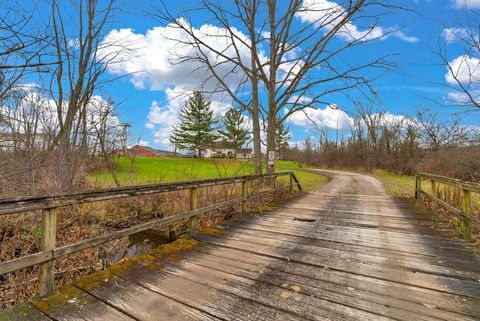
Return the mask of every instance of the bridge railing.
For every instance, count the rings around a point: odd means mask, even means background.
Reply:
[[[480,220],[472,215],[472,193],[480,194],[480,184],[442,176],[425,173],[416,173],[416,188],[415,197],[417,201],[420,201],[421,197],[424,196],[430,200],[433,213],[438,211],[438,206],[440,206],[457,216],[463,224],[463,235],[466,240],[472,240],[472,227],[475,226],[480,229]],[[460,202],[460,206],[447,202],[440,197],[439,188],[439,183],[456,189],[461,192]],[[430,190],[428,193],[423,186],[423,182],[430,182]]]
[[[0,217],[10,214],[42,210],[42,220],[40,252],[0,263],[0,275],[12,272],[35,265],[40,264],[38,293],[43,296],[51,293],[54,288],[54,265],[55,259],[111,241],[115,240],[156,227],[169,226],[177,222],[191,218],[195,219],[211,211],[235,205],[240,204],[242,213],[246,212],[246,203],[249,199],[273,193],[274,199],[277,192],[288,189],[289,195],[293,194],[294,187],[302,190],[300,183],[293,172],[280,172],[280,173],[212,179],[170,183],[155,184],[93,190],[84,192],[58,195],[20,197],[0,199]],[[190,190],[189,211],[140,224],[124,229],[111,232],[60,247],[56,247],[57,213],[57,208],[79,204],[95,202],[175,191]],[[241,183],[241,196],[234,199],[197,209],[197,188],[206,187]],[[272,181],[272,187],[262,191],[249,193],[247,183],[258,179]],[[276,179],[283,176],[289,176],[289,183],[284,187],[280,187]]]

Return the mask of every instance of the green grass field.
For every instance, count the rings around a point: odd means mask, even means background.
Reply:
[[[129,185],[201,179],[235,176],[249,175],[253,173],[254,169],[252,162],[245,160],[223,159],[169,158],[161,158],[139,157],[135,158],[123,157],[117,157],[114,161],[117,167],[116,172],[122,185]],[[320,175],[295,171],[295,174],[306,191],[313,191],[317,189],[326,182],[326,178]],[[95,186],[114,186],[112,174],[108,171],[103,172],[95,173],[90,175],[90,182]],[[297,162],[284,161],[277,161],[275,165],[279,168],[298,168]]]
[[[396,197],[408,197],[413,198],[415,194],[415,176],[398,175],[382,170],[376,170],[368,173],[366,173],[378,179],[383,185],[388,195]]]

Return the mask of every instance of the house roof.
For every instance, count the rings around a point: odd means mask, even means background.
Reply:
[[[161,150],[155,149],[149,146],[137,145],[136,145],[131,148],[131,149],[138,148],[140,148],[147,151],[158,155],[159,154],[175,154],[175,153],[171,151]]]

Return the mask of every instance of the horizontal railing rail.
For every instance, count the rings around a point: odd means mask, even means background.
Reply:
[[[464,238],[470,241],[472,238],[472,225],[480,228],[480,220],[472,216],[472,193],[480,194],[480,184],[432,174],[424,173],[416,173],[415,199],[420,202],[422,195],[428,198],[431,202],[432,211],[436,213],[438,209],[438,205],[458,216],[464,225],[463,232]],[[440,198],[438,183],[457,188],[461,191],[461,208],[458,208]],[[422,189],[422,181],[429,181],[431,185],[431,194]]]
[[[293,188],[297,187],[301,192],[302,186],[293,172],[280,172],[280,173],[257,175],[168,183],[131,186],[127,187],[100,189],[76,193],[41,196],[32,196],[0,199],[0,216],[37,210],[42,210],[42,225],[41,248],[40,252],[0,263],[0,275],[12,272],[35,265],[40,264],[39,285],[39,294],[43,296],[51,293],[54,288],[54,261],[58,258],[108,242],[141,232],[156,227],[167,226],[186,219],[195,219],[204,214],[218,209],[241,204],[241,213],[246,213],[246,202],[250,199],[273,193],[275,198],[277,192],[288,189],[290,196],[293,192]],[[66,206],[138,196],[185,190],[190,190],[189,211],[144,223],[124,229],[104,234],[61,247],[56,247],[56,234],[57,208]],[[242,183],[242,196],[234,199],[197,209],[197,188],[230,184]],[[247,182],[260,179],[273,179],[273,187],[267,190],[249,194],[247,187]],[[277,183],[277,177],[290,176],[289,183],[286,187],[279,187]]]

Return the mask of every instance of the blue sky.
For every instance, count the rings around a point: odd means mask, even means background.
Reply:
[[[391,54],[395,55],[394,60],[402,71],[398,73],[389,73],[376,82],[375,88],[382,102],[381,108],[394,115],[403,114],[412,114],[415,106],[421,104],[438,108],[444,117],[450,117],[451,113],[460,110],[443,106],[450,90],[445,79],[446,70],[435,53],[445,27],[454,27],[457,23],[470,8],[480,8],[480,0],[438,0],[424,1],[404,0],[397,3],[415,11],[396,11],[385,16],[379,25],[384,28],[394,28],[402,33],[400,36],[393,36],[383,40],[377,40],[357,50],[347,58],[354,62],[374,55]],[[100,95],[111,96],[113,100],[120,103],[120,121],[131,123],[131,143],[141,142],[159,148],[168,148],[167,140],[170,126],[176,121],[176,112],[184,103],[179,99],[172,100],[177,89],[195,89],[195,79],[176,78],[177,71],[162,67],[160,72],[153,72],[148,76],[126,76],[130,66],[126,63],[111,70],[111,75],[124,76],[101,90]],[[164,27],[161,23],[145,14],[148,5],[142,5],[125,12],[120,12],[110,31],[117,36],[139,37],[145,40],[147,33],[151,35],[148,45],[148,52],[142,51],[145,56],[136,59],[150,59],[146,66],[157,64],[156,58],[167,54],[159,31],[155,37],[153,30]],[[302,117],[293,117],[289,125],[292,133],[292,141],[302,141],[305,137],[314,135],[314,129],[308,125]],[[352,99],[358,96],[353,92],[349,92],[350,99],[340,94],[331,95],[328,100],[348,112],[353,111]],[[312,114],[332,132],[332,121],[339,115],[326,111],[327,106],[319,106],[321,110]],[[463,54],[461,46],[453,41],[448,47],[450,61]],[[463,122],[469,125],[478,125],[479,116],[471,112]],[[202,21],[202,16],[191,16],[195,28],[200,28],[209,21]],[[216,104],[229,105],[229,100],[222,98]],[[179,9],[170,4],[169,8],[174,12]]]

